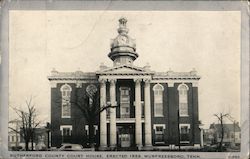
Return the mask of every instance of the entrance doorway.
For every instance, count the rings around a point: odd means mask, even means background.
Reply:
[[[135,143],[134,139],[134,135],[135,129],[133,128],[135,128],[133,124],[124,124],[117,126],[118,130],[118,146],[121,148],[128,148],[133,147]]]
[[[122,147],[130,147],[131,145],[131,141],[130,138],[131,140],[131,135],[129,134],[120,134],[121,146]]]

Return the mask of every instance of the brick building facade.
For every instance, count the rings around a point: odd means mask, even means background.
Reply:
[[[60,72],[53,70],[48,78],[51,83],[51,134],[52,146],[59,146],[63,143],[77,143],[87,147],[88,143],[89,128],[87,120],[75,103],[70,101],[76,101],[78,96],[86,96],[89,88],[96,89],[96,93],[99,94],[99,108],[109,105],[114,106],[103,110],[94,118],[94,132],[96,146],[101,150],[118,148],[134,147],[138,149],[152,149],[155,147],[170,147],[179,145],[184,146],[199,146],[201,142],[200,137],[198,102],[198,81],[200,78],[195,70],[188,72],[175,72],[170,70],[165,72],[156,72],[151,70],[149,65],[142,67],[135,66],[132,62],[140,56],[136,53],[136,47],[135,40],[128,36],[128,30],[126,26],[127,21],[124,17],[119,20],[118,36],[111,41],[111,52],[107,55],[113,62],[113,66],[109,67],[101,64],[99,70],[95,72],[83,72],[79,71],[73,72]]]

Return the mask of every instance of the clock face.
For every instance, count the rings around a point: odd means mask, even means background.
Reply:
[[[125,44],[126,44],[128,40],[128,38],[124,36],[120,36],[118,40],[120,42],[118,43]]]

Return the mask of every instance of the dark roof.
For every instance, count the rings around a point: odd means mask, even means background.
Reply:
[[[234,131],[239,132],[240,130],[239,124],[238,123],[232,124],[234,123],[230,124],[223,124],[224,129],[225,133],[227,130],[227,132]],[[210,127],[210,129],[215,129],[219,131],[221,130],[221,124],[211,124]]]

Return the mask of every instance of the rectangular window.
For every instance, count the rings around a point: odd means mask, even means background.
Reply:
[[[154,129],[155,135],[154,139],[156,144],[159,143],[164,143],[164,135],[165,125],[163,124],[154,124]]]
[[[62,137],[63,136],[71,136],[72,132],[72,126],[70,125],[64,125],[60,126],[60,128]]]
[[[190,138],[189,140],[189,138],[190,134],[189,136],[190,132],[189,134],[190,125],[188,124],[180,124],[179,128],[180,130],[180,142],[183,143],[189,143]]]
[[[129,118],[130,116],[130,99],[129,88],[127,87],[121,87],[120,90],[120,112],[121,118]]]
[[[85,131],[86,135],[90,135],[89,134],[90,129],[89,131],[89,125],[85,125]],[[94,132],[93,130],[94,134],[95,135],[96,135],[98,130],[98,125],[93,125]]]
[[[71,135],[71,131],[70,128],[63,128],[63,136],[70,136]]]

